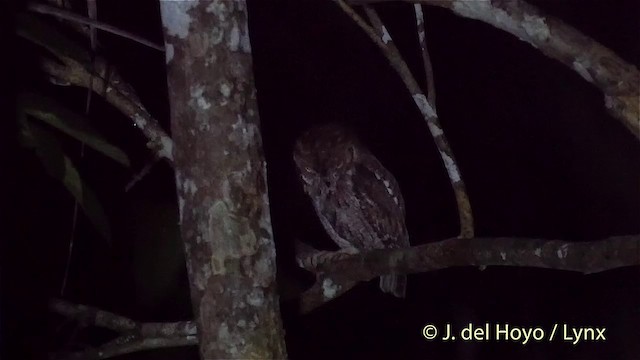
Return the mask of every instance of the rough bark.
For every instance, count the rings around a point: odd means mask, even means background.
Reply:
[[[612,237],[604,240],[583,242],[569,242],[557,240],[510,238],[492,238],[450,239],[402,249],[375,250],[354,255],[337,252],[317,251],[301,243],[297,244],[297,258],[300,266],[316,274],[316,283],[302,295],[300,303],[301,312],[308,312],[339,296],[353,287],[360,281],[367,281],[384,274],[405,274],[425,272],[460,266],[513,266],[543,268],[578,272],[589,274],[623,267],[640,265],[640,235],[629,235]]]
[[[275,255],[266,185],[266,168],[262,150],[248,30],[246,5],[244,1],[164,1],[160,3],[164,30],[176,175],[176,182],[180,211],[181,233],[185,246],[192,301],[197,326],[201,358],[206,359],[250,359],[285,358],[286,354],[275,279]]]

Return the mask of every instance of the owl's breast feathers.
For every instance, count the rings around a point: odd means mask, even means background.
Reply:
[[[391,173],[372,155],[368,153],[355,167],[353,186],[354,195],[362,209],[361,213],[366,223],[370,225],[371,234],[375,234],[376,242],[365,244],[364,248],[396,248],[409,246],[408,234],[406,228],[404,202],[399,186]]]
[[[360,249],[376,249],[405,247],[409,246],[408,236],[405,224],[404,203],[398,184],[389,171],[371,154],[366,150],[362,150],[358,159],[351,167],[341,169],[337,183],[326,191],[324,199],[317,199],[314,203],[316,210],[323,225],[333,241],[343,248],[348,247],[354,247]]]

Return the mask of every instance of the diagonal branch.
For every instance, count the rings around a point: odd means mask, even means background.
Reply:
[[[106,60],[100,57],[92,58],[88,52],[45,23],[32,16],[25,14],[20,14],[18,18],[17,33],[26,39],[47,49],[55,56],[55,60],[45,57],[42,61],[42,68],[52,79],[61,84],[79,86],[92,90],[133,121],[134,126],[138,127],[148,140],[147,146],[156,158],[165,158],[173,167],[173,141],[141,102],[133,88],[120,77],[116,69],[108,64]]]
[[[427,91],[427,98],[429,103],[437,114],[436,102],[435,82],[433,68],[426,41],[426,33],[424,13],[420,4],[414,4],[414,12],[416,16],[416,23],[418,30],[418,38],[426,77]]]
[[[316,283],[301,296],[301,312],[308,312],[346,292],[361,281],[368,281],[381,275],[393,273],[400,274],[420,273],[461,266],[508,266],[531,267],[580,272],[585,274],[589,274],[627,266],[640,266],[640,235],[614,236],[603,240],[583,242],[571,242],[556,240],[513,238],[481,238],[465,239],[455,238],[402,249],[375,250],[354,255],[317,251],[313,253],[307,248],[297,256],[301,267],[316,274]]]
[[[449,9],[460,16],[482,21],[507,32],[530,44],[547,56],[562,63],[576,72],[584,79],[599,88],[604,95],[604,104],[610,114],[622,122],[625,127],[640,140],[640,133],[640,73],[635,66],[626,62],[611,50],[558,19],[545,14],[538,8],[522,0],[499,1],[494,0],[347,0],[352,4],[368,4],[386,1],[399,1],[437,6]]]
[[[96,28],[131,40],[159,51],[164,51],[164,47],[134,34],[121,29],[112,25],[100,22],[94,19],[85,17],[64,9],[39,3],[31,3],[27,6],[29,10],[42,14],[50,15],[73,22],[85,25],[89,25],[93,28]]]
[[[351,17],[356,24],[361,27],[373,42],[377,45],[401,78],[428,125],[429,129],[439,151],[454,191],[457,203],[460,225],[460,238],[470,238],[474,236],[473,217],[470,202],[467,194],[465,185],[451,149],[440,124],[436,113],[432,105],[428,101],[412,74],[408,66],[401,56],[385,27],[375,11],[371,8],[365,7],[365,11],[373,26],[369,26],[359,15],[342,0],[334,0],[347,15]]]
[[[155,156],[166,159],[173,167],[173,141],[143,105],[130,85],[122,80],[114,69],[109,67],[104,59],[96,57],[95,62],[96,73],[93,73],[79,62],[69,58],[61,58],[65,65],[61,65],[55,61],[46,59],[42,61],[42,67],[49,75],[73,85],[88,88],[92,87],[93,91],[132,120],[135,126],[141,130],[148,140],[147,147],[152,150]]]

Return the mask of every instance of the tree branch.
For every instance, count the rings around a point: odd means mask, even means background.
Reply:
[[[432,64],[426,41],[426,31],[424,13],[420,4],[414,4],[414,12],[416,16],[416,24],[418,31],[418,36],[425,73],[427,88],[427,95],[428,101],[436,112],[437,114],[436,101],[435,82]]]
[[[454,156],[443,131],[434,108],[428,101],[393,42],[386,28],[373,8],[365,7],[365,11],[373,26],[368,26],[361,17],[342,0],[334,0],[347,15],[352,18],[355,23],[360,26],[373,42],[377,45],[401,78],[428,125],[429,129],[439,151],[446,170],[453,188],[456,199],[460,224],[460,237],[469,238],[474,237],[473,217],[470,203],[462,177]]]
[[[153,153],[155,158],[165,158],[173,168],[173,141],[162,128],[159,123],[147,110],[141,102],[133,88],[120,77],[116,69],[108,64],[105,59],[98,57],[92,57],[90,53],[36,17],[26,14],[20,14],[17,18],[17,33],[26,39],[49,50],[57,59],[43,58],[41,65],[43,69],[51,78],[53,83],[64,85],[73,85],[90,89],[132,120],[134,125],[139,128],[148,140],[147,146]]]
[[[582,78],[598,87],[603,92],[605,106],[611,115],[616,118],[640,140],[640,90],[637,86],[640,82],[640,73],[635,66],[626,62],[611,50],[558,19],[545,14],[539,9],[521,0],[500,1],[490,0],[347,0],[352,4],[368,4],[386,1],[399,1],[432,5],[449,9],[460,16],[482,21],[507,32],[530,44],[547,56],[559,61],[579,74]]]
[[[81,352],[58,354],[57,357],[64,359],[104,359],[138,351],[179,346],[196,345],[198,342],[195,322],[190,321],[159,323],[139,323],[127,317],[93,307],[72,303],[58,299],[53,299],[49,305],[50,309],[56,313],[79,322],[84,325],[91,325],[106,328],[121,333],[119,337],[97,348],[92,348]]]
[[[301,312],[308,312],[348,291],[360,281],[368,281],[381,275],[393,273],[402,274],[420,273],[461,266],[510,266],[531,267],[580,272],[586,274],[595,273],[622,267],[640,265],[640,235],[610,237],[604,240],[583,242],[571,242],[555,240],[512,238],[481,238],[465,239],[455,238],[402,249],[375,250],[354,255],[321,251],[310,252],[308,247],[302,247],[297,259],[300,266],[316,274],[316,283],[301,296]]]
[[[141,130],[148,140],[147,147],[152,150],[157,157],[164,158],[173,166],[173,141],[159,124],[157,120],[148,112],[137,96],[134,89],[127,83],[122,80],[114,69],[108,66],[105,60],[100,58],[95,58],[95,74],[78,62],[70,58],[60,57],[64,65],[52,60],[46,59],[42,60],[42,66],[45,72],[57,79],[61,79],[73,85],[88,88],[92,88],[95,93],[101,96],[109,103],[131,119],[136,127]]]

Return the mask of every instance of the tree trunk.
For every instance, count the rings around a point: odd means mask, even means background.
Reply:
[[[286,353],[275,279],[275,255],[266,185],[266,168],[262,149],[248,30],[246,5],[244,1],[160,1],[165,38],[169,95],[176,174],[176,182],[180,212],[181,234],[184,241],[194,315],[198,327],[200,354],[203,359],[217,359],[286,358]]]

